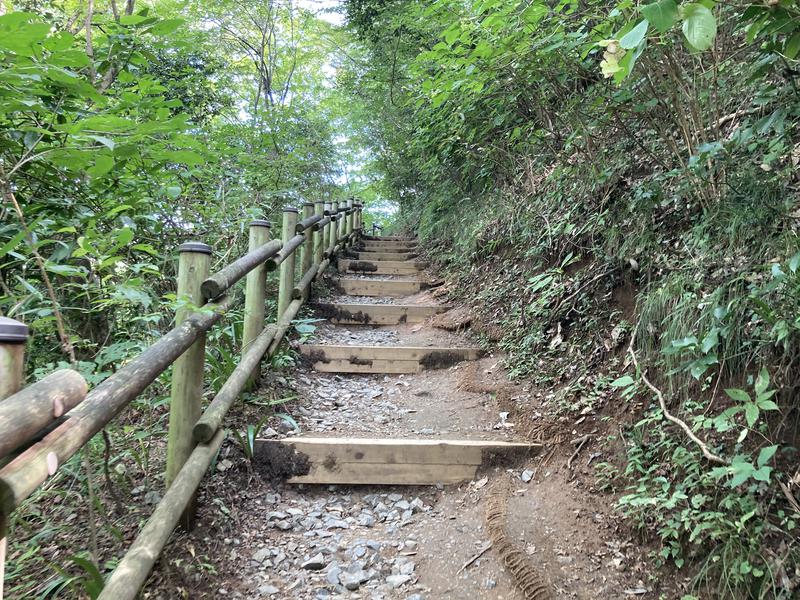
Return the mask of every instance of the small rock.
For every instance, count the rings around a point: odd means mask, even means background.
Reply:
[[[320,552],[310,558],[301,564],[301,568],[307,570],[320,570],[324,568],[326,564],[323,554]]]
[[[272,585],[266,584],[259,587],[258,590],[259,594],[264,595],[273,595],[278,594],[280,590],[276,587]]]
[[[522,472],[520,477],[523,482],[528,483],[531,481],[534,475],[534,471],[530,469],[527,469]]]
[[[386,578],[387,585],[394,589],[400,587],[411,580],[411,577],[407,575],[391,575]]]

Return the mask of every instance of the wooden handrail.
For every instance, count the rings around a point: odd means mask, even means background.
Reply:
[[[197,443],[173,475],[171,483],[145,526],[108,580],[100,598],[106,600],[134,599],[192,496],[224,439],[223,420],[263,357],[274,355],[309,293],[311,283],[325,271],[337,251],[358,240],[361,207],[350,202],[348,206],[327,203],[307,204],[303,221],[296,223],[296,212],[288,219],[291,231],[284,231],[284,240],[268,242],[268,235],[252,238],[249,252],[201,282],[202,297],[215,299],[198,308],[185,309],[186,318],[139,355],[87,394],[84,378],[73,371],[58,371],[11,397],[8,405],[0,404],[0,432],[11,429],[3,422],[19,412],[19,402],[25,402],[31,413],[24,427],[15,426],[14,435],[0,438],[0,455],[25,443],[49,425],[51,430],[0,470],[0,538],[9,514],[116,416],[151,383],[190,348],[237,303],[239,299],[229,290],[248,274],[246,306],[263,305],[263,276],[248,275],[260,267],[267,271],[281,267],[281,295],[289,300],[275,324],[265,326],[244,346],[241,360],[203,414],[192,427],[191,437]],[[304,244],[303,277],[294,285],[294,252]],[[200,243],[182,244],[182,251],[208,253],[211,249]],[[268,222],[257,220],[250,227],[269,227]],[[52,421],[65,411],[64,422]],[[355,217],[340,221],[353,213]]]

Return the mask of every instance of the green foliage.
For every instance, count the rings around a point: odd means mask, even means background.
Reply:
[[[793,409],[792,391],[799,383],[795,362],[800,351],[796,181],[799,113],[795,74],[800,43],[797,2],[731,3],[667,0],[574,3],[503,1],[412,3],[348,0],[349,22],[368,51],[369,64],[352,66],[350,93],[372,106],[367,123],[386,183],[401,203],[400,224],[417,230],[442,268],[455,282],[452,294],[476,306],[477,330],[504,350],[511,375],[532,378],[550,412],[601,410],[610,397],[616,403],[654,400],[636,374],[625,371],[630,333],[635,333],[634,350],[653,381],[663,390],[668,408],[731,463],[714,470],[680,429],[661,421],[658,411],[649,417],[662,437],[628,456],[628,470],[606,488],[636,483],[624,505],[626,514],[663,542],[667,558],[698,570],[699,598],[712,589],[721,597],[785,597],[780,570],[796,568],[796,553],[775,559],[792,535],[775,530],[791,511],[777,486],[795,475],[788,457],[796,453],[797,427],[783,418]]]

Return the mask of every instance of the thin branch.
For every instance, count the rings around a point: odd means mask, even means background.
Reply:
[[[730,461],[712,452],[704,441],[699,438],[691,429],[686,422],[671,414],[667,408],[663,393],[655,385],[650,382],[645,373],[640,367],[633,347],[636,335],[636,329],[634,329],[629,345],[628,350],[635,368],[640,375],[642,380],[649,389],[656,395],[662,412],[665,418],[675,424],[683,430],[689,439],[697,445],[706,459],[717,464],[728,465]]]

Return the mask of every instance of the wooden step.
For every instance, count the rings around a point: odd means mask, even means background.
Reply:
[[[334,283],[342,294],[358,296],[387,297],[399,297],[412,295],[417,293],[423,289],[427,289],[427,284],[418,280],[375,280],[344,278],[340,278]]]
[[[418,273],[421,269],[412,261],[368,261],[360,260],[338,259],[338,270],[343,273],[350,272],[354,272],[366,274],[385,275],[413,275]]]
[[[328,438],[298,437],[279,440],[256,440],[254,461],[257,471],[262,464],[271,477],[280,472],[287,477],[289,483],[332,484],[427,485],[456,483],[473,479],[482,463],[497,464],[499,458],[507,461],[525,458],[540,451],[541,445],[520,442],[469,440]]]
[[[391,252],[369,251],[360,251],[356,253],[358,260],[379,260],[402,261],[410,260],[416,257],[417,253],[405,252]]]
[[[367,251],[398,252],[415,252],[418,248],[416,244],[412,245],[396,244],[373,242],[367,242],[362,245],[363,250]]]
[[[432,316],[447,311],[451,307],[444,305],[412,305],[321,303],[316,305],[319,315],[328,319],[333,323],[340,324],[391,325],[405,323],[419,323]]]
[[[346,373],[374,373],[389,374],[416,373],[427,369],[446,368],[464,360],[476,360],[482,353],[481,348],[450,348],[390,346],[323,345],[305,344],[300,346],[301,354],[313,362],[314,369],[323,372]]]
[[[374,236],[366,235],[361,238],[368,241],[396,241],[400,242],[417,241],[419,238],[412,236]]]

